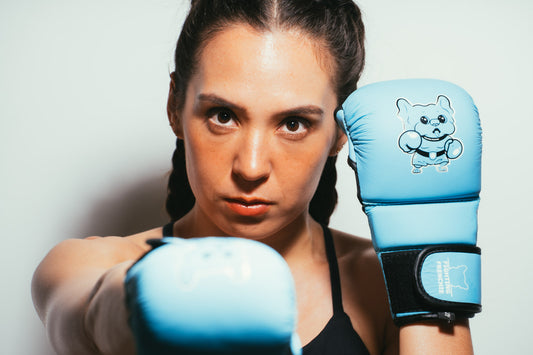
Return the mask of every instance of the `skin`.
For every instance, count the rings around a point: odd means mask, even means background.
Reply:
[[[174,235],[186,238],[213,235],[229,235],[259,240],[275,248],[287,261],[295,280],[299,316],[297,330],[303,344],[307,344],[321,331],[332,315],[330,280],[321,227],[312,219],[307,211],[326,159],[337,152],[346,140],[332,120],[337,101],[331,80],[329,60],[315,43],[299,32],[257,32],[242,24],[225,29],[208,42],[200,55],[198,68],[188,85],[183,110],[177,111],[169,104],[169,120],[176,135],[185,141],[188,176],[197,201],[191,212],[174,224]],[[60,354],[134,354],[133,337],[127,323],[123,281],[127,268],[147,250],[146,239],[162,237],[161,227],[127,237],[92,237],[81,240],[66,240],[52,249],[36,270],[32,285],[34,304],[47,329],[52,344]],[[472,349],[467,321],[448,328],[437,325],[414,325],[396,328],[391,321],[381,270],[370,241],[333,230],[340,272],[344,308],[371,354],[410,354],[437,353],[470,354]],[[175,86],[171,81],[170,95]]]

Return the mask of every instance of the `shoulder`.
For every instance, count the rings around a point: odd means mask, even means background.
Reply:
[[[385,296],[386,301],[386,295],[380,263],[373,247],[372,241],[367,238],[358,237],[338,230],[332,230],[332,235],[334,240],[338,263],[341,276],[342,288],[353,289],[353,296],[361,300],[370,300],[374,303],[376,295]]]
[[[368,238],[364,238],[352,235],[342,231],[331,229],[332,235],[334,242],[337,256],[339,263],[351,267],[366,270],[365,275],[367,275],[370,271],[375,277],[375,273],[381,274],[381,271],[378,259],[373,247],[372,241]]]
[[[369,349],[374,349],[381,354],[388,344],[397,342],[398,330],[393,324],[389,309],[388,298],[381,266],[370,239],[354,236],[338,230],[332,230],[340,273],[344,308],[350,317],[353,325],[362,338]]]
[[[341,280],[343,291],[349,294],[349,299],[356,303],[357,305],[373,312],[373,318],[377,320],[376,316],[382,317],[384,314],[383,310],[388,311],[388,303],[384,280],[379,260],[374,250],[371,240],[364,238],[354,236],[340,231],[332,231],[335,245]]]
[[[374,320],[378,312],[387,305],[387,299],[384,285],[384,281],[379,261],[373,247],[371,240],[351,235],[347,233],[335,230],[332,230],[332,235],[334,240],[343,293],[348,294],[348,299],[345,299],[346,306],[355,305],[374,312]]]

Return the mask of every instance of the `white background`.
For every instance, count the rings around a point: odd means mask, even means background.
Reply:
[[[174,46],[188,2],[182,1],[98,0],[91,1],[69,0],[0,0],[0,229],[3,245],[0,267],[3,284],[0,300],[0,354],[52,354],[44,330],[33,309],[30,293],[30,281],[34,269],[50,248],[63,239],[95,235],[124,235],[160,225],[166,221],[163,204],[174,139],[166,119],[165,104]],[[532,190],[530,141],[533,130],[531,103],[533,72],[532,26],[533,2],[526,0],[448,0],[360,0],[367,31],[367,65],[361,84],[396,78],[431,77],[452,81],[468,90],[478,106],[482,120],[484,144],[482,201],[479,213],[479,244],[483,250],[483,312],[471,321],[476,352],[480,354],[524,354],[530,352],[532,250],[533,242],[530,224]],[[345,165],[346,153],[343,149],[339,159],[339,182],[340,202],[331,226],[359,235],[369,236],[366,220],[356,199],[353,172]]]

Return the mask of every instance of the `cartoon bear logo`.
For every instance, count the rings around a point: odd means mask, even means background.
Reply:
[[[406,98],[400,98],[395,102],[398,109],[398,116],[403,122],[404,131],[399,137],[398,142],[400,149],[407,154],[412,154],[412,158],[411,163],[413,167],[412,172],[417,174],[422,172],[422,168],[433,165],[439,173],[448,171],[448,165],[450,160],[458,158],[463,153],[463,146],[460,140],[456,139],[451,136],[455,131],[454,111],[448,98],[443,95],[438,95],[436,103],[422,104],[411,104]]]

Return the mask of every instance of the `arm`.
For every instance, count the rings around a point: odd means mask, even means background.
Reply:
[[[127,323],[126,309],[124,302],[124,275],[132,260],[137,259],[144,251],[141,247],[125,238],[112,237],[102,238],[93,237],[82,240],[66,240],[52,249],[35,271],[32,282],[32,294],[36,310],[46,328],[51,344],[59,354],[123,354],[134,353],[133,339]]]
[[[439,323],[417,323],[403,326],[399,328],[393,324],[392,320],[388,320],[385,330],[385,337],[384,346],[382,354],[387,355],[399,355],[437,354],[448,354],[467,355],[474,354],[468,319],[456,320],[455,324],[451,325],[443,322]]]
[[[400,354],[408,354],[412,355],[428,353],[428,349],[432,349],[429,353],[436,354],[453,354],[462,355],[473,354],[473,349],[468,320],[464,319],[456,321],[455,325],[441,324],[416,324],[400,327]]]

